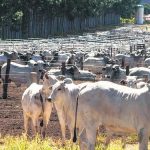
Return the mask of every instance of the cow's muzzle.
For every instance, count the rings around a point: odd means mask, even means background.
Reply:
[[[50,97],[49,97],[46,99],[50,102],[52,102],[52,98]]]

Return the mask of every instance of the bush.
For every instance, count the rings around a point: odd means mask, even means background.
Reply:
[[[135,22],[135,18],[120,18],[120,23],[123,24],[134,24]]]

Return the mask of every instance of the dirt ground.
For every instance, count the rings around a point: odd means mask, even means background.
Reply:
[[[3,91],[2,84],[0,86],[0,132],[1,136],[8,135],[20,135],[24,132],[23,121],[23,114],[21,106],[21,98],[23,93],[26,88],[26,86],[22,86],[21,88],[17,88],[13,83],[10,83],[8,87],[8,98],[6,99],[2,99],[2,95]],[[53,109],[47,131],[47,136],[49,136],[55,139],[60,139],[61,137],[60,125],[58,119],[57,114],[55,109]],[[69,132],[67,128],[67,137],[69,137]]]

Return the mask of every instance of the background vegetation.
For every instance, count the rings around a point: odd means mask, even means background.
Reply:
[[[147,14],[145,15],[150,14],[150,4],[145,4],[144,7],[144,13]]]
[[[22,31],[26,32],[26,27],[27,25],[30,21],[30,16],[33,16],[33,14],[44,15],[52,18],[53,17],[59,17],[64,16],[71,20],[72,20],[76,17],[85,18],[85,17],[94,16],[98,16],[102,14],[104,15],[107,13],[112,11],[116,13],[121,15],[121,17],[126,18],[130,18],[134,16],[136,6],[139,2],[141,0],[1,0],[0,3],[0,26],[5,25],[11,25],[12,27],[19,24],[22,27]]]

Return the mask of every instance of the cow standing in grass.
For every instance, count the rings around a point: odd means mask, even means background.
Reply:
[[[39,119],[41,118],[42,122],[41,120],[40,126],[42,126],[42,136],[45,137],[45,131],[48,124],[52,108],[52,104],[47,101],[46,98],[49,92],[50,92],[49,87],[51,86],[58,81],[55,77],[56,76],[49,76],[46,74],[45,73],[43,80],[43,85],[40,85],[36,83],[32,83],[24,92],[22,96],[22,100],[21,102],[23,110],[24,120],[24,125],[26,135],[28,131],[28,127],[29,119],[31,119],[32,120],[34,133],[37,133],[39,126]]]
[[[93,83],[84,87],[80,90],[77,85],[71,84],[65,84],[65,82],[57,82],[53,87],[51,94],[48,99],[54,102],[61,98],[61,99],[66,107],[67,113],[71,116],[71,124],[77,123],[77,125],[81,131],[80,138],[80,146],[81,150],[95,150],[96,135],[96,131],[100,124],[105,126],[107,130],[111,131],[111,132],[123,134],[124,133],[130,134],[131,133],[137,133],[139,138],[139,150],[148,150],[148,139],[150,131],[150,124],[149,126],[150,118],[149,116],[150,112],[149,107],[150,109],[150,89],[149,84],[140,89],[135,89],[116,84],[111,82],[105,81],[101,81],[99,82]],[[74,118],[72,118],[74,114],[78,115]],[[76,113],[75,108],[78,108]]]
[[[23,110],[24,120],[24,124],[25,132],[27,135],[28,129],[28,125],[29,119],[31,119],[33,123],[33,125],[34,133],[38,133],[37,132],[41,125],[42,127],[42,136],[45,137],[45,131],[47,127],[51,113],[52,110],[53,104],[47,101],[47,98],[51,90],[51,86],[57,82],[58,82],[58,80],[54,75],[50,75],[47,73],[46,72],[43,78],[43,85],[40,85],[36,83],[32,83],[24,92],[22,98],[22,102],[21,100]],[[55,105],[60,123],[62,134],[63,143],[65,140],[65,129],[66,131],[65,124],[65,118],[63,108],[63,103],[62,103],[58,101],[54,104]],[[69,83],[70,81],[70,79],[65,80]],[[42,120],[40,124],[40,126],[39,125],[39,120]]]

